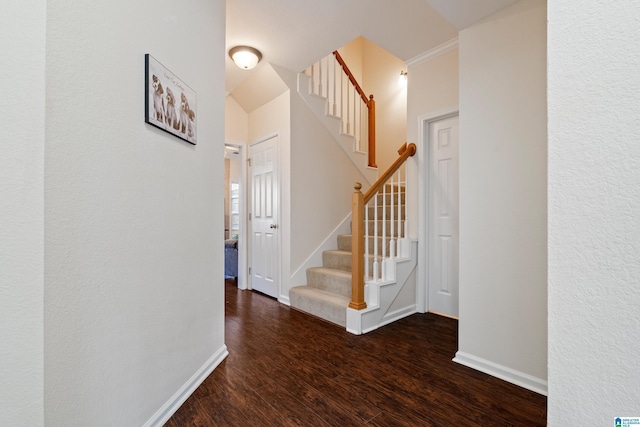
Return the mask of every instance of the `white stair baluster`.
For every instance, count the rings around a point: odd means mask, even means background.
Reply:
[[[330,76],[331,78],[330,69],[330,63],[331,59],[328,55],[325,59],[325,78],[326,86],[325,84],[326,97],[329,101],[330,97]]]
[[[337,81],[336,76],[337,78],[336,69],[336,68],[338,64],[336,58],[332,54],[333,58],[333,104],[332,115],[336,116],[337,112],[336,93]]]
[[[405,216],[404,229],[404,238],[408,240],[409,234],[409,223],[407,215],[407,201],[406,199],[409,193],[408,178],[408,166],[409,166],[408,162],[405,162],[404,168],[405,172],[405,197],[404,212]],[[406,257],[409,254],[405,254]]]
[[[365,265],[364,269],[365,273],[365,284],[369,279],[369,247],[368,243],[369,229],[369,203],[365,207],[365,234],[364,232],[365,238],[365,255],[364,253],[365,261]]]
[[[397,229],[397,235],[398,241],[402,238],[401,232],[401,223],[402,225],[401,216],[401,205],[400,200],[397,207],[398,216],[397,225],[396,223]],[[401,173],[399,169],[398,171],[398,186],[400,192]],[[398,256],[401,256],[399,245],[398,247]],[[405,203],[406,201],[406,192],[405,194]]]
[[[340,117],[342,118],[344,115],[344,73],[342,70],[340,73]],[[344,120],[341,120],[341,130],[344,130]]]
[[[346,134],[350,134],[350,81],[351,80],[347,79],[346,101]]]
[[[374,197],[374,225],[373,246],[374,244],[373,253],[374,258],[373,263],[373,272],[374,282],[378,282],[379,277],[378,254],[378,243],[377,239],[378,235],[378,202],[377,197]],[[368,236],[367,238],[367,245],[368,243]]]
[[[319,96],[323,96],[323,87],[322,80],[323,76],[322,69],[322,60],[321,58],[319,62],[319,66],[318,89],[318,94]]]
[[[390,179],[391,190],[390,199],[390,232],[389,251],[389,255],[390,259],[395,259],[395,250],[394,229],[394,206],[395,208],[394,201],[394,195],[395,191],[394,186],[394,179],[393,174]],[[400,197],[398,193],[398,203],[401,201]],[[386,228],[386,224],[382,225]]]
[[[382,249],[382,276],[383,280],[388,280],[387,274],[386,245],[386,226],[385,228],[386,222],[386,185],[387,184],[383,185],[382,198],[383,202],[382,213],[382,237],[381,241]]]

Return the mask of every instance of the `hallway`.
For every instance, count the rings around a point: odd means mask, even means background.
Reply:
[[[258,293],[238,290],[229,279],[226,283],[226,342],[230,355],[205,381],[168,422],[166,426],[388,426],[546,426],[546,397],[537,394],[452,362],[457,345],[457,321],[430,314],[416,314],[363,336],[354,336],[333,325],[301,313]]]

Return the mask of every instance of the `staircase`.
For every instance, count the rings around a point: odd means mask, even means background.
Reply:
[[[353,237],[349,234],[342,234],[337,236],[337,249],[324,251],[322,255],[323,266],[310,268],[306,271],[307,285],[290,288],[289,298],[292,307],[343,327],[347,327],[347,309],[351,300],[352,281],[351,270],[352,256],[351,249]],[[370,232],[364,237],[369,247],[368,265],[368,281],[372,281],[371,274],[374,270],[374,265],[384,253],[389,255],[392,246],[397,247],[397,238],[392,236],[398,236],[397,227],[404,228],[404,210],[405,193],[401,187],[400,192],[395,192],[392,205],[390,194],[377,195],[377,206],[368,206],[368,218],[391,218],[391,211],[402,213],[399,221],[369,219],[366,229]],[[374,230],[378,231],[378,238],[373,238]],[[379,256],[375,257],[376,249]],[[385,245],[383,249],[383,238]]]
[[[337,51],[322,59],[298,75],[298,93],[321,123],[329,132],[362,174],[368,184],[372,184],[377,179],[378,171],[375,161],[375,104],[372,94],[368,99]]]
[[[339,54],[335,52],[298,75],[298,93],[310,109],[360,171],[364,179],[366,191],[361,193],[362,184],[355,182],[352,200],[352,212],[338,228],[344,231],[351,218],[351,234],[333,233],[337,240],[335,249],[330,249],[332,236],[313,252],[309,259],[322,260],[322,266],[307,268],[311,263],[306,262],[298,271],[306,271],[306,285],[289,288],[289,302],[292,307],[343,327],[352,334],[362,334],[417,312],[416,293],[417,242],[409,239],[409,227],[406,218],[405,195],[414,193],[406,191],[409,177],[407,160],[417,152],[415,144],[403,144],[398,151],[399,158],[380,177],[375,163],[375,102],[372,95],[367,98]]]

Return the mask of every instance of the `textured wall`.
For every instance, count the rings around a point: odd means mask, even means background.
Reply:
[[[459,40],[460,86],[460,299],[459,351],[535,378],[542,388],[547,376],[547,286],[546,91],[546,4],[539,0],[524,0],[461,32]]]
[[[640,8],[636,0],[608,2],[570,0],[562,2],[549,2],[548,20],[549,108],[549,381],[548,426],[586,425],[611,426],[616,416],[640,416],[640,374],[638,352],[640,337],[640,156],[640,54]]]
[[[0,62],[0,92],[4,95],[0,107],[0,348],[0,426],[43,426],[43,280],[44,222],[43,189],[44,159],[45,24],[46,2],[38,0],[10,0],[3,3],[0,19],[0,36],[3,58]]]
[[[223,230],[224,57],[225,3],[218,0],[195,0],[179,4],[169,0],[115,1],[105,2],[50,2],[47,6],[47,60],[45,193],[45,417],[48,426],[142,425],[224,345]],[[144,123],[144,53],[150,53],[197,92],[198,146],[191,145]]]

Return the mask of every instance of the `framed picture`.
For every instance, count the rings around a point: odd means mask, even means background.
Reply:
[[[164,130],[194,145],[197,143],[197,99],[195,91],[178,78],[149,54],[145,54],[145,122]]]

